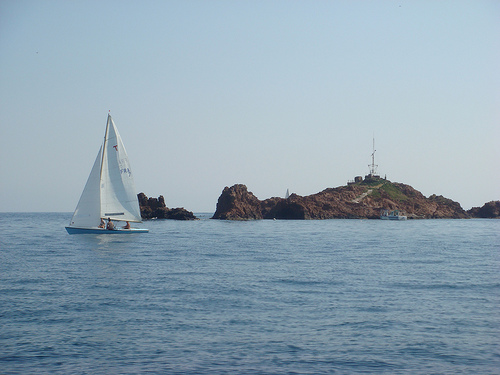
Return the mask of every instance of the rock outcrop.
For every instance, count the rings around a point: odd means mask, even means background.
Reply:
[[[315,194],[303,197],[293,193],[288,199],[274,197],[261,201],[243,185],[235,185],[231,187],[225,187],[218,201],[216,211],[212,219],[241,220],[266,219],[294,219],[298,220],[317,219],[350,218],[365,218],[374,219],[380,217],[381,210],[386,209],[404,211],[409,218],[465,218],[470,217],[458,203],[444,197],[433,195],[428,198],[411,186],[382,179],[365,181],[335,188],[329,188]]]
[[[164,196],[159,196],[158,198],[148,197],[143,193],[139,193],[138,197],[141,214],[142,219],[154,219],[152,218],[161,219],[186,220],[197,220],[196,216],[191,212],[186,210],[183,208],[178,208],[170,209],[165,205]]]
[[[240,220],[263,219],[260,200],[252,193],[248,191],[246,185],[238,184],[231,187],[225,187],[221,195],[218,200],[216,211],[213,218],[225,220]]]
[[[486,203],[481,207],[474,207],[471,209],[466,212],[472,217],[477,218],[500,218],[500,201],[491,201]]]

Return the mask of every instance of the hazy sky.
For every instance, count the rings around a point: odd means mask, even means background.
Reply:
[[[259,199],[285,195],[286,189],[304,196],[344,184],[355,176],[367,174],[375,134],[377,172],[391,180],[409,184],[427,196],[435,193],[460,202],[465,210],[500,198],[500,1],[110,1],[46,1],[0,0],[0,211],[74,211],[104,135],[107,113],[111,112],[129,154],[138,192],[151,196],[164,195],[168,207],[183,207],[194,212],[213,212],[223,187],[243,182]]]

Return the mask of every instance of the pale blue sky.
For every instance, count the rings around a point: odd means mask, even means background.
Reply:
[[[103,137],[108,109],[117,124],[129,155],[138,191],[150,196],[164,195],[168,207],[183,207],[194,212],[213,212],[222,188],[243,182],[260,199],[284,195],[287,189],[303,196],[345,184],[350,178],[368,173],[373,134],[376,140],[378,172],[390,180],[409,184],[427,196],[436,193],[460,202],[465,209],[500,199],[500,1],[257,1],[46,1],[0,0],[0,211],[74,211]]]

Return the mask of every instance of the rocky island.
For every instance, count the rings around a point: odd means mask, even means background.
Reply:
[[[162,219],[185,220],[197,220],[196,216],[191,212],[183,208],[177,208],[169,209],[165,204],[164,197],[160,195],[158,198],[148,197],[143,193],[139,193],[138,197],[141,214],[142,219],[148,220],[149,219]]]
[[[420,192],[408,185],[387,180],[382,178],[372,176],[365,179],[359,178],[345,186],[334,188],[328,188],[318,193],[307,196],[291,195],[287,198],[274,197],[261,201],[242,184],[237,184],[231,187],[225,187],[218,200],[216,211],[212,218],[226,220],[290,219],[294,220],[348,218],[367,219],[380,219],[381,210],[399,210],[404,211],[409,219],[450,218],[465,218],[476,217],[470,212],[466,212],[459,203],[439,195],[433,195],[426,197]],[[497,213],[500,208],[500,201],[497,207]]]
[[[486,203],[481,207],[474,207],[467,211],[467,212],[471,217],[478,218],[500,218],[500,201],[491,201]]]

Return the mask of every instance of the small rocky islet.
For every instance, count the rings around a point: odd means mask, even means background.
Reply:
[[[142,219],[146,220],[155,219],[189,220],[197,220],[197,217],[191,212],[183,208],[170,208],[166,207],[165,201],[163,196],[161,194],[158,198],[148,197],[142,192],[138,194],[139,205]]]
[[[439,195],[424,196],[421,192],[406,184],[394,182],[381,178],[359,179],[347,185],[334,188],[328,188],[318,193],[307,196],[292,194],[287,198],[274,197],[264,200],[260,200],[242,184],[237,184],[230,187],[225,187],[217,202],[217,209],[212,218],[224,220],[251,220],[268,219],[291,220],[329,219],[379,219],[382,210],[399,210],[404,212],[409,219],[426,219],[451,218],[455,219],[474,218],[498,218],[500,214],[500,201],[489,202],[482,207],[465,211],[459,203]]]
[[[306,196],[287,193],[286,198],[274,197],[260,201],[243,183],[224,188],[218,200],[215,212],[211,219],[228,220],[254,220],[269,219],[292,220],[330,219],[379,219],[383,211],[402,211],[408,219],[435,219],[500,218],[500,201],[492,201],[478,207],[465,211],[458,202],[434,194],[426,198],[421,192],[406,184],[389,181],[386,177],[382,178],[376,171],[378,166],[375,162],[375,139],[373,139],[373,148],[369,173],[365,177],[357,176],[346,185],[333,188],[328,188],[318,193]],[[156,218],[160,219],[197,220],[194,214],[182,208],[170,209],[166,207],[163,196],[156,198],[149,198],[142,192],[138,196],[142,219]]]
[[[307,196],[292,194],[287,198],[276,197],[260,200],[242,184],[236,184],[230,187],[225,187],[217,202],[217,207],[212,219],[229,220],[254,220],[269,219],[292,220],[335,219],[379,219],[382,210],[399,210],[404,212],[408,219],[442,219],[451,218],[455,219],[476,218],[500,218],[500,201],[493,201],[486,203],[481,207],[474,207],[466,212],[459,203],[439,195],[433,195],[426,197],[419,191],[408,185],[379,178],[368,178],[364,180],[360,179],[347,185],[334,188],[328,188],[318,193]],[[183,208],[168,208],[162,195],[157,198],[149,197],[141,192],[138,196],[142,219],[146,220],[155,219],[190,220],[198,220],[194,213]]]

